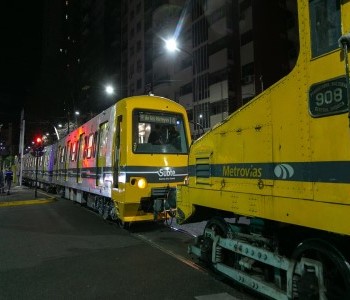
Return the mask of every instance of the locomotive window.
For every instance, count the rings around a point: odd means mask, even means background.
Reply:
[[[187,154],[188,150],[188,144],[182,115],[178,114],[165,113],[154,111],[145,111],[135,110],[133,117],[133,151],[136,153],[163,153]]]
[[[340,12],[340,0],[310,0],[310,9],[311,35],[312,53],[312,57],[316,57],[323,54],[338,48],[338,40],[341,35]]]

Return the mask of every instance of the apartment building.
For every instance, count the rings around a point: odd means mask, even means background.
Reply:
[[[289,72],[295,62],[298,50],[296,10],[296,1],[289,0],[275,1],[257,1],[251,0],[229,1],[223,0],[213,1],[203,0],[181,1],[152,1],[132,0],[123,2],[123,65],[128,95],[142,94],[151,91],[155,94],[173,99],[186,107],[195,133],[208,129],[225,118],[234,111]],[[172,37],[178,41],[178,50],[170,53],[165,50],[165,40]]]
[[[195,135],[212,127],[289,72],[295,63],[298,50],[298,39],[295,0],[266,1],[248,0],[231,1],[227,0],[124,0],[120,1],[106,0],[88,1],[80,1],[79,9],[74,12],[81,20],[70,29],[79,30],[78,49],[75,60],[79,76],[73,81],[77,86],[73,90],[80,103],[91,106],[91,99],[99,99],[101,105],[95,105],[94,109],[98,109],[110,103],[102,98],[96,87],[108,82],[116,87],[115,100],[127,96],[151,93],[173,99],[185,107],[193,124],[193,131]],[[178,46],[177,51],[169,52],[165,49],[165,41],[169,38],[176,39]]]

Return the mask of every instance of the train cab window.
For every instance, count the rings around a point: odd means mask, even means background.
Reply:
[[[340,38],[341,34],[340,7],[340,0],[310,0],[309,4],[310,6],[310,14],[311,36],[312,57],[316,57],[331,51],[335,49],[339,48],[338,43],[338,39]]]
[[[188,144],[182,115],[178,114],[165,113],[154,111],[145,111],[135,110],[133,117],[133,149],[134,153],[156,153],[163,154],[170,153],[179,154],[188,154]]]

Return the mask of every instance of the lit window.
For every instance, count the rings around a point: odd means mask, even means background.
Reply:
[[[87,158],[91,158],[92,157],[92,153],[94,144],[94,136],[92,133],[89,137],[87,151]]]
[[[77,143],[73,143],[72,145],[71,156],[71,161],[75,161],[76,155],[76,153]]]

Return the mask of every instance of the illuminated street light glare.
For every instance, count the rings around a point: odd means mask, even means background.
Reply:
[[[177,46],[177,42],[174,38],[170,38],[166,40],[165,41],[165,47],[168,51],[172,52],[177,51],[179,50]]]
[[[106,86],[105,90],[107,94],[111,95],[114,94],[114,89],[111,85],[107,85],[109,86]]]
[[[75,115],[78,115],[76,116],[80,115],[80,112],[79,111],[75,111]]]

